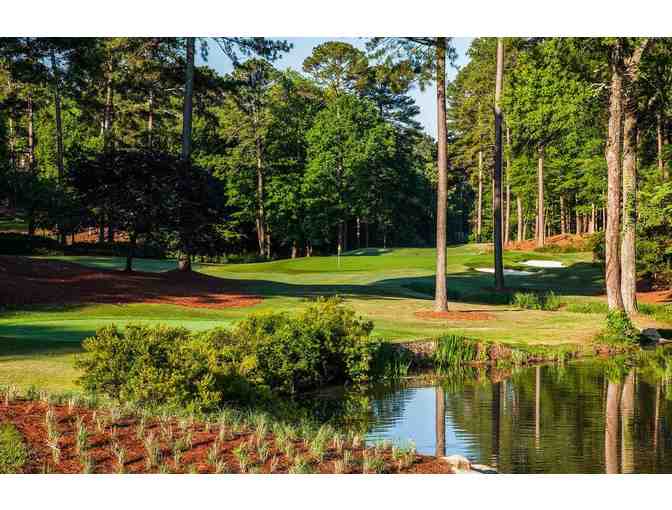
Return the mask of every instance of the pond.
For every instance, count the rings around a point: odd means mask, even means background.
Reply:
[[[460,454],[475,462],[489,465],[504,473],[672,473],[672,357],[660,351],[645,361],[621,360],[572,362],[561,366],[548,365],[515,370],[470,370],[448,377],[422,382],[409,382],[393,387],[374,387],[364,396],[354,397],[347,393],[340,398],[351,402],[345,408],[351,408],[355,398],[366,410],[358,422],[370,443],[386,440],[402,443],[413,440],[419,453],[434,455]]]

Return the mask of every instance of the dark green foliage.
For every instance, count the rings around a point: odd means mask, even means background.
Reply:
[[[214,408],[226,397],[239,397],[245,385],[238,374],[236,366],[231,364],[220,354],[227,342],[227,338],[192,335],[184,328],[157,327],[128,325],[122,333],[114,326],[102,327],[94,337],[87,338],[83,343],[86,354],[77,360],[77,364],[84,372],[79,382],[85,390],[104,393],[116,399],[147,405],[165,405],[199,410]]]
[[[606,327],[596,338],[596,342],[611,345],[634,345],[638,343],[640,338],[639,330],[636,329],[626,312],[616,310],[612,310],[607,313],[606,322]]]
[[[334,299],[320,299],[293,317],[285,313],[253,316],[243,321],[236,328],[233,335],[239,338],[245,354],[243,362],[246,377],[275,389],[291,393],[330,384],[348,382],[367,382],[372,376],[372,360],[381,343],[368,337],[374,325],[355,316],[354,311],[341,306]]]
[[[114,326],[102,327],[94,337],[86,339],[83,344],[87,353],[78,359],[77,364],[84,372],[79,382],[88,391],[105,393],[116,399],[147,405],[165,405],[197,410],[213,409],[226,400],[246,401],[264,395],[268,389],[286,393],[294,393],[337,383],[361,383],[390,373],[393,369],[379,361],[378,353],[382,342],[368,338],[373,324],[356,317],[353,311],[339,305],[337,301],[320,299],[295,316],[280,313],[252,316],[241,322],[233,331],[218,329],[196,334],[181,328],[129,325],[122,333]]]
[[[531,292],[517,292],[513,295],[512,304],[522,309],[553,311],[558,310],[562,304],[559,297],[552,291],[543,293]]]
[[[381,343],[372,362],[372,372],[378,377],[389,380],[396,380],[407,376],[413,363],[413,354],[405,348],[389,343]]]
[[[28,453],[21,434],[14,425],[7,423],[0,423],[0,474],[5,474],[20,473],[24,465],[28,459]]]
[[[0,254],[7,255],[44,255],[57,253],[61,251],[61,246],[56,240],[40,236],[30,236],[26,234],[14,233],[6,233],[2,232],[0,235]]]

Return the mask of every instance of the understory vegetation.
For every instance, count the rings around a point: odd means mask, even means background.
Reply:
[[[19,473],[23,467],[27,460],[28,454],[25,444],[21,435],[14,425],[0,422],[0,474],[6,474]]]
[[[26,450],[15,425],[3,424],[0,428],[0,472],[21,472],[24,467],[35,473],[252,473],[333,474],[356,473],[363,474],[421,472],[423,464],[434,460],[417,455],[414,444],[394,445],[389,441],[366,445],[361,431],[347,430],[290,413],[282,417],[276,408],[270,413],[258,409],[221,405],[214,412],[206,413],[162,407],[148,410],[145,406],[118,402],[96,396],[88,397],[64,394],[52,394],[34,389],[22,394],[12,387],[0,387],[0,417],[5,410],[22,418],[23,426],[33,426],[46,432],[33,435],[34,458],[28,467]],[[444,464],[442,472],[451,472]]]
[[[84,372],[79,382],[86,391],[102,393],[119,400],[146,405],[160,405],[193,410],[212,410],[225,401],[248,403],[274,392],[292,395],[328,385],[349,383],[358,384],[382,378],[403,375],[407,367],[407,361],[391,354],[381,340],[369,337],[374,325],[355,316],[354,311],[342,306],[336,298],[318,300],[297,314],[273,313],[254,315],[242,321],[231,330],[220,328],[195,334],[184,328],[157,326],[128,325],[123,332],[114,326],[102,327],[96,335],[84,341],[85,354],[76,363]]]

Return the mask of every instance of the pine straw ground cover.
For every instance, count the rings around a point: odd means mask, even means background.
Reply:
[[[414,446],[402,448],[384,442],[368,448],[359,434],[341,434],[328,425],[318,427],[307,424],[292,425],[280,423],[261,413],[243,413],[229,409],[209,419],[198,419],[193,416],[148,415],[112,404],[98,406],[71,398],[67,399],[41,394],[36,398],[19,397],[12,388],[5,390],[0,403],[0,423],[12,423],[23,437],[29,453],[23,473],[256,473],[325,474],[400,473],[451,473],[449,465],[441,459],[416,454]]]

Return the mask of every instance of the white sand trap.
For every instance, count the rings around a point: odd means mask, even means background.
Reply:
[[[503,271],[504,275],[527,276],[536,274],[533,272],[525,271],[510,269],[504,269]],[[494,273],[494,268],[475,268],[476,271],[487,273]]]
[[[542,260],[527,260],[529,261],[521,262],[521,266],[522,265],[533,267],[544,268],[560,268],[564,267],[563,263],[558,261]]]

